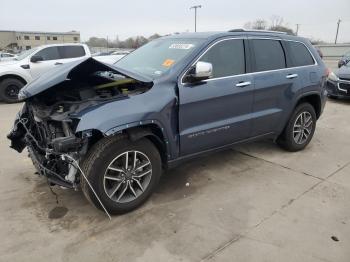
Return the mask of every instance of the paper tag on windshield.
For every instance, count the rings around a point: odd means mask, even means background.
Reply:
[[[163,63],[162,65],[166,67],[169,67],[173,65],[175,61],[171,59],[166,59]]]
[[[191,48],[195,46],[192,44],[171,44],[169,47],[169,49],[182,49],[186,50]]]

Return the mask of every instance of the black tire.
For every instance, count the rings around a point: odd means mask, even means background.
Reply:
[[[14,103],[18,102],[18,98],[17,96],[19,91],[24,85],[25,84],[21,81],[17,79],[13,78],[6,78],[0,82],[0,100],[1,100],[7,103]]]
[[[160,155],[157,149],[152,142],[145,138],[132,142],[125,136],[117,136],[104,138],[95,144],[89,151],[83,161],[81,167],[90,183],[99,197],[104,206],[110,214],[121,214],[131,211],[144,203],[153,192],[159,181],[162,171],[162,164]],[[129,202],[121,203],[111,199],[106,193],[104,185],[104,176],[108,166],[118,156],[127,151],[131,151],[133,150],[141,152],[147,156],[150,161],[151,165],[150,167],[152,171],[147,187],[143,190],[137,198]],[[81,187],[83,192],[86,197],[93,205],[102,210],[103,210],[101,205],[86,181],[82,176],[81,178]]]
[[[310,142],[313,136],[315,131],[317,118],[314,107],[308,103],[302,103],[296,107],[285,128],[283,132],[277,140],[277,143],[283,148],[289,151],[293,152],[303,150]],[[311,129],[308,129],[310,133],[309,133],[308,137],[298,143],[295,141],[294,132],[295,125],[297,120],[302,113],[310,114],[312,122],[310,125]],[[295,138],[298,140],[298,137]]]

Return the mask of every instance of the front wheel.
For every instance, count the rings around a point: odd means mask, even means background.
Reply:
[[[314,134],[317,120],[316,115],[314,108],[311,104],[307,103],[303,103],[296,107],[283,132],[277,140],[277,143],[285,149],[293,152],[298,151],[304,149],[308,145],[312,138]]]
[[[7,103],[13,103],[18,102],[18,94],[20,90],[24,85],[24,83],[17,79],[13,78],[9,78],[2,80],[0,83],[0,99]]]
[[[82,168],[90,183],[108,212],[112,214],[117,214],[129,212],[144,203],[153,192],[158,182],[161,175],[161,158],[159,152],[152,142],[147,139],[142,139],[135,142],[132,142],[125,137],[117,137],[105,138],[95,144],[90,150],[85,160],[83,161]],[[93,192],[83,177],[81,179],[82,189],[86,197],[98,208],[102,208]]]

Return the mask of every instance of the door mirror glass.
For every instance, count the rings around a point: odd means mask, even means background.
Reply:
[[[35,55],[31,57],[30,61],[34,63],[45,60],[43,58],[43,57],[36,55]]]
[[[211,78],[213,74],[213,67],[211,63],[206,62],[198,61],[190,70],[187,75],[185,81],[193,83],[193,82],[197,82]]]

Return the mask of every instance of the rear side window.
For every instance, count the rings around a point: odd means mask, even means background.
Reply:
[[[232,40],[228,40],[222,41],[216,44],[212,47],[201,57],[199,61],[208,62],[212,64],[213,68],[213,78],[223,77],[228,76],[236,75],[245,73],[245,65],[244,44],[243,40],[239,39],[234,39]]]
[[[85,51],[83,47],[84,46],[59,46],[58,48],[60,55],[61,59],[71,58],[75,58],[85,56]]]
[[[315,63],[313,58],[308,50],[305,45],[299,42],[288,41],[289,48],[289,52],[291,55],[293,66],[301,66],[312,65]]]
[[[255,39],[251,40],[254,51],[255,57],[255,72],[263,71],[280,69],[286,67],[286,61],[284,51],[280,42],[276,40]]]
[[[52,47],[48,47],[40,51],[35,55],[38,56],[42,57],[44,61],[53,60],[55,60],[60,59],[60,58],[57,47],[56,46]]]

